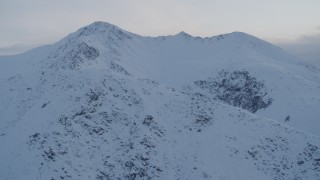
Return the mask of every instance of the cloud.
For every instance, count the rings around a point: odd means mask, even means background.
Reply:
[[[295,40],[290,42],[279,42],[274,44],[276,44],[288,52],[302,59],[319,67],[320,67],[320,26],[319,26],[315,28],[315,33],[310,35],[306,35],[302,36]]]

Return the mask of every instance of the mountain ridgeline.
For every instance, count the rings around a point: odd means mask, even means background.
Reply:
[[[124,30],[114,25],[104,22],[95,22],[71,34],[54,44],[40,47],[21,54],[9,56],[0,56],[0,141],[2,145],[0,151],[0,177],[4,179],[209,179],[320,179],[320,133],[317,129],[320,125],[320,70],[269,43],[245,33],[237,32],[210,37],[194,37],[184,32],[174,35],[154,37],[144,37]]]

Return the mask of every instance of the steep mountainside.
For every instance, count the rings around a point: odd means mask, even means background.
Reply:
[[[37,48],[23,54],[0,57],[0,141],[2,145],[0,151],[0,176],[4,179],[320,179],[320,110],[320,70],[286,53],[273,45],[244,33],[237,32],[206,38],[194,37],[183,32],[172,36],[144,37],[128,32],[108,23],[96,22],[75,32],[55,44]]]

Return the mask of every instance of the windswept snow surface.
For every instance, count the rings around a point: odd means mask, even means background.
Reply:
[[[96,22],[75,32],[55,44],[37,48],[23,54],[0,57],[0,179],[210,179],[320,179],[320,110],[320,69],[290,55],[269,43],[244,33],[238,32],[205,38],[195,37],[183,32],[170,36],[144,37],[131,33],[105,22]]]

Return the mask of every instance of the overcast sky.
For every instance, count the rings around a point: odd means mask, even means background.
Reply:
[[[294,54],[312,61],[320,60],[320,15],[320,0],[0,0],[0,54],[10,54],[22,51],[40,45],[54,43],[68,34],[78,29],[95,21],[105,21],[116,25],[126,30],[142,35],[156,36],[161,35],[175,34],[183,30],[188,33],[195,36],[209,36],[236,31],[240,31],[248,33],[276,44],[280,46]]]

